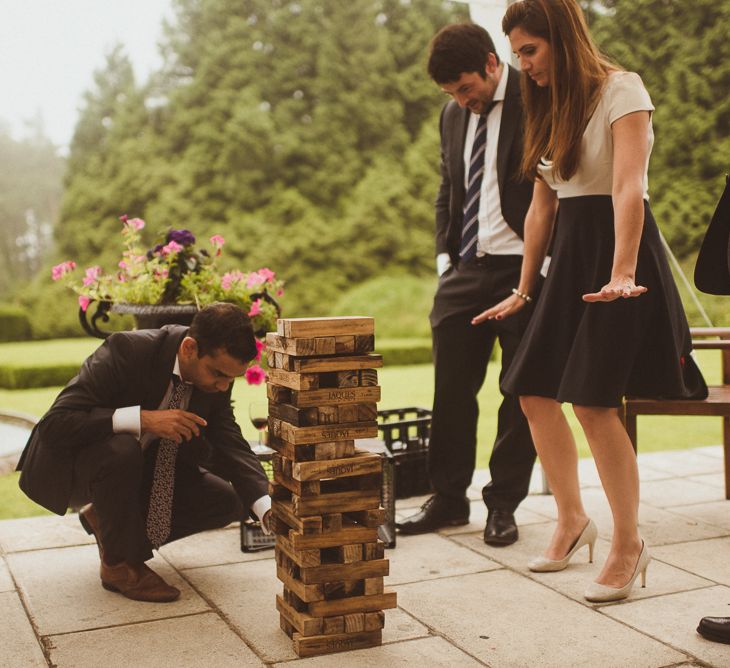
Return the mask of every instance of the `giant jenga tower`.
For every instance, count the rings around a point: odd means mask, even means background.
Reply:
[[[380,503],[382,464],[381,455],[355,451],[354,439],[377,437],[377,401],[381,398],[375,369],[383,365],[381,356],[372,354],[374,347],[374,320],[368,317],[344,317],[340,318],[279,319],[276,333],[267,334],[269,373],[268,387],[270,447],[274,448],[273,525],[276,536],[277,577],[284,583],[283,596],[277,596],[281,627],[294,641],[295,652],[303,657],[381,645],[385,609],[396,607],[396,593],[384,591],[383,579],[390,567],[376,529],[385,519]]]

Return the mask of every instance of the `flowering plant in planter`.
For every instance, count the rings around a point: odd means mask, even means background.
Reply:
[[[268,267],[247,273],[236,270],[224,273],[216,266],[226,240],[217,233],[209,238],[209,248],[200,248],[193,233],[184,229],[171,229],[149,250],[144,249],[141,242],[141,231],[145,226],[145,220],[120,216],[124,249],[116,273],[107,274],[98,266],[87,267],[80,283],[75,275],[76,263],[72,261],[62,262],[52,268],[52,280],[63,282],[77,293],[79,306],[84,313],[93,301],[132,305],[189,305],[199,308],[217,301],[231,302],[241,307],[250,316],[255,331],[263,332],[275,329],[278,310],[276,303],[269,298],[279,299],[283,294],[283,283]],[[257,384],[265,380],[265,373],[259,365],[252,365],[245,374],[249,383]],[[258,342],[259,350],[257,361],[261,359],[262,344]]]

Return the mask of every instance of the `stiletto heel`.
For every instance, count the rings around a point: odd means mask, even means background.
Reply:
[[[528,570],[535,572],[557,572],[565,569],[573,555],[584,545],[588,545],[589,551],[589,562],[593,562],[593,552],[598,533],[595,523],[589,519],[581,534],[577,538],[564,558],[557,560],[551,560],[541,556],[531,560],[528,564]]]
[[[642,586],[645,587],[646,579],[646,572],[651,558],[645,544],[642,540],[642,549],[633,573],[629,580],[623,587],[617,588],[611,587],[594,582],[589,585],[584,595],[587,600],[593,602],[607,602],[621,600],[627,598],[630,594],[635,581],[640,573]]]

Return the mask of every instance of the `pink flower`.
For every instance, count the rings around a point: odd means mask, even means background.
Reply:
[[[128,226],[136,230],[142,230],[145,226],[145,220],[138,218],[129,219],[124,221]]]
[[[246,381],[251,385],[258,385],[262,383],[266,378],[266,374],[264,370],[258,365],[252,365],[247,369],[245,373]]]
[[[118,267],[122,269],[127,269],[128,267],[128,265],[126,261],[122,260],[120,260],[118,264]]]
[[[221,279],[221,287],[226,291],[232,288],[234,283],[238,282],[244,279],[245,277],[243,273],[237,270],[235,271],[229,272],[223,275]]]
[[[225,243],[225,238],[218,234],[216,234],[210,237],[210,242],[216,250],[216,256],[220,256],[222,252],[222,248]]]
[[[272,282],[275,277],[275,273],[266,267],[259,270],[258,274],[263,278],[264,282]]]
[[[55,265],[52,269],[52,280],[57,281],[63,276],[68,273],[74,270],[76,266],[76,263],[72,261],[68,261]]]
[[[284,295],[284,290],[281,288],[277,290],[276,295],[276,296],[280,297]]]
[[[92,300],[87,296],[85,295],[79,295],[78,300],[79,305],[83,312],[87,311],[88,307]]]
[[[275,273],[267,268],[263,268],[255,272],[250,273],[247,278],[247,287],[252,288],[271,281],[275,278]]]
[[[265,348],[265,344],[261,341],[258,339],[255,340],[257,352],[255,358],[257,361],[261,360],[262,355],[263,351]]]
[[[252,304],[248,314],[249,317],[253,317],[261,313],[261,299],[256,299]]]
[[[266,281],[258,272],[252,272],[247,276],[246,283],[247,288],[252,288],[260,285]]]
[[[123,215],[119,217],[120,222],[127,223],[128,219],[128,215],[126,214]]]
[[[93,284],[98,280],[102,273],[102,269],[98,266],[94,266],[86,269],[85,276],[83,280],[83,285],[87,287]]]
[[[175,241],[170,241],[167,245],[163,246],[161,250],[162,254],[165,255],[179,252],[184,249],[182,245]]]

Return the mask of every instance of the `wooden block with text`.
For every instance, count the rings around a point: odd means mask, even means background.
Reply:
[[[284,585],[282,594],[275,600],[282,630],[292,638],[297,656],[304,657],[380,645],[385,621],[383,610],[397,606],[396,594],[385,589],[383,578],[388,575],[389,566],[377,528],[386,518],[381,504],[382,462],[380,455],[355,450],[356,439],[378,437],[377,404],[380,398],[377,369],[382,367],[382,357],[374,353],[374,319],[366,317],[279,319],[276,333],[267,333],[269,424],[269,446],[276,452],[272,457],[273,479],[270,483],[277,577]]]

